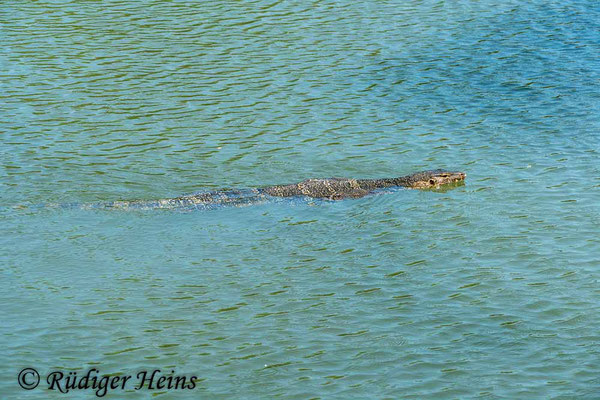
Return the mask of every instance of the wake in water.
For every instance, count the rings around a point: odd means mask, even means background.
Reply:
[[[171,210],[191,211],[196,210],[206,210],[218,208],[226,206],[235,207],[240,207],[260,204],[277,199],[262,192],[258,189],[247,189],[245,190],[237,190],[202,192],[179,197],[155,200],[145,200],[117,201],[93,203],[71,203],[47,204],[41,207],[46,208],[78,209],[95,210],[123,210],[123,211],[164,209]]]

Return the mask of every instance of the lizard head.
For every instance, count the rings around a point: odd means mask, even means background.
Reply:
[[[439,169],[435,170],[423,171],[407,176],[407,182],[409,187],[414,188],[425,189],[430,188],[434,189],[444,185],[463,182],[466,178],[466,174],[462,172],[452,171],[447,171]]]

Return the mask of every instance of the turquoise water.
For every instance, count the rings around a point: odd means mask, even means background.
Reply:
[[[125,1],[6,1],[0,4],[0,266],[0,395],[4,398],[94,398],[92,390],[63,394],[43,388],[46,375],[53,370],[84,372],[92,367],[109,374],[130,374],[157,368],[200,378],[192,391],[111,390],[104,398],[139,398],[161,393],[160,398],[229,398],[582,399],[600,398],[600,57],[600,8],[596,1],[414,1],[318,2],[250,1],[239,2]],[[129,199],[155,200],[197,191],[295,182],[311,177],[389,177],[436,167],[460,170],[468,173],[466,185],[446,192],[402,190],[389,194],[335,202],[289,201],[193,212],[19,208],[42,203],[83,203]],[[17,374],[25,367],[35,367],[43,378],[41,386],[28,392],[17,385]]]

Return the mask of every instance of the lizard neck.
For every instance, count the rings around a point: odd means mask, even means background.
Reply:
[[[364,185],[371,188],[383,188],[399,186],[405,187],[409,187],[410,183],[408,177],[395,177],[397,178],[392,178],[370,179],[360,180],[361,186]]]

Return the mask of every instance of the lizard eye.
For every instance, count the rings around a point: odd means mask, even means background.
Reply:
[[[432,186],[433,185],[435,184],[435,181],[432,179],[430,179],[429,182]]]

